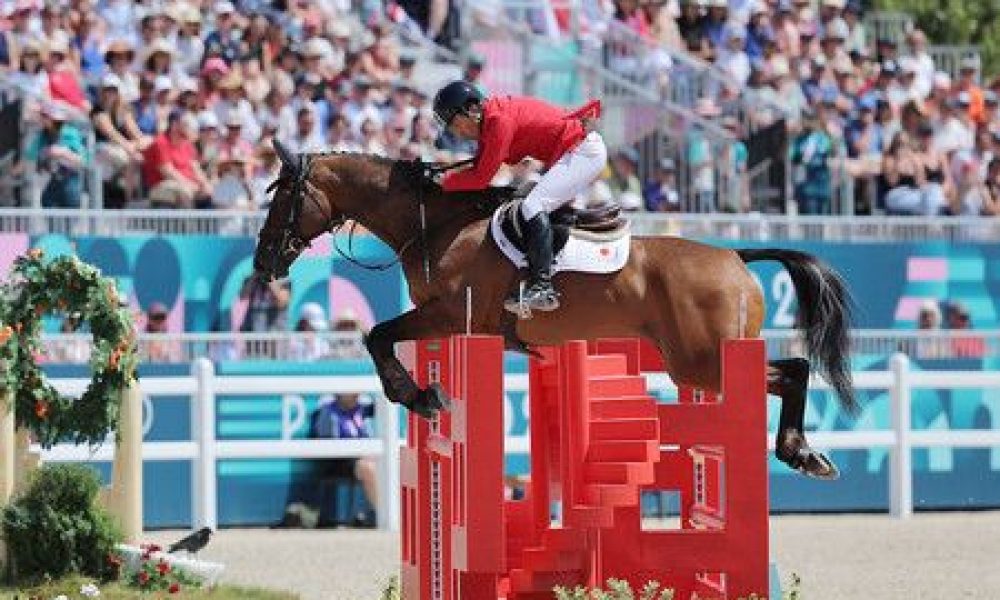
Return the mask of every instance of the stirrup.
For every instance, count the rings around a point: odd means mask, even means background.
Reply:
[[[508,311],[516,315],[519,319],[526,320],[532,318],[532,310],[526,299],[525,294],[527,286],[526,282],[522,280],[519,284],[517,290],[508,297],[504,303],[504,308]]]
[[[532,309],[547,312],[552,312],[560,307],[559,295],[550,282],[548,285],[536,282],[525,292],[527,302]]]

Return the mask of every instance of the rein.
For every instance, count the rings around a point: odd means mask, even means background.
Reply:
[[[325,230],[334,236],[332,246],[341,257],[357,267],[372,271],[383,271],[391,268],[400,263],[403,255],[418,239],[423,250],[423,263],[426,281],[430,284],[430,271],[429,248],[427,240],[426,204],[423,191],[423,180],[417,182],[416,197],[420,212],[420,232],[406,241],[400,248],[395,259],[384,263],[366,263],[357,259],[353,247],[353,240],[358,223],[352,219],[347,233],[348,243],[346,251],[337,243],[336,237],[349,219],[344,215],[338,219],[332,217],[332,210],[325,210],[312,194],[306,194],[305,183],[308,178],[313,154],[299,154],[299,163],[291,192],[292,201],[285,227],[280,236],[280,252],[287,254],[300,254],[308,245],[299,233],[299,222],[301,218],[303,201],[306,196],[323,212],[327,213]],[[475,162],[473,158],[452,163],[423,165],[422,178],[429,179]],[[269,193],[284,181],[279,177],[265,190]],[[460,211],[451,218],[446,223],[465,215],[465,211]],[[476,206],[478,211],[482,207]]]

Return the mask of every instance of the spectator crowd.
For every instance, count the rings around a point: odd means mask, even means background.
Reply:
[[[429,109],[429,91],[414,79],[416,57],[399,38],[400,24],[417,28],[441,43],[456,47],[456,18],[442,2],[386,4],[376,1],[308,0],[5,0],[0,30],[0,70],[28,99],[24,112],[40,132],[24,153],[25,162],[48,175],[41,204],[69,208],[80,204],[83,169],[99,164],[106,206],[205,207],[240,210],[258,207],[279,165],[269,140],[279,139],[294,151],[358,151],[405,159],[450,160],[458,148],[439,136]],[[788,152],[794,201],[800,214],[832,213],[836,197],[850,191],[856,213],[994,215],[1000,213],[1000,161],[993,160],[1000,140],[1000,78],[984,85],[977,56],[963,58],[956,78],[936,69],[925,34],[914,28],[900,45],[893,39],[870,40],[863,26],[861,0],[590,0],[583,3],[577,35],[615,51],[615,31],[630,31],[650,47],[681,52],[712,64],[730,81],[691,106],[695,114],[742,140],[781,117],[788,127]],[[628,147],[615,155],[590,200],[613,198],[632,211],[749,210],[746,145],[741,141],[719,154],[692,128],[677,155],[641,167],[638,153]],[[744,202],[720,204],[716,173],[731,167],[742,179]],[[684,85],[685,69],[654,51],[665,89]],[[501,183],[530,178],[539,165],[526,162],[502,174]],[[726,110],[735,96],[747,99],[754,108],[748,116]],[[77,123],[88,120],[97,141],[92,157]],[[466,77],[476,81],[487,64],[475,55],[466,65]],[[564,29],[568,20],[556,7],[551,23]],[[677,189],[681,178],[692,201],[683,201]]]
[[[734,131],[740,138],[783,117],[788,127],[793,196],[799,213],[818,214],[834,212],[834,197],[850,185],[856,213],[883,212],[896,215],[1000,215],[1000,161],[993,160],[1000,146],[1000,77],[984,84],[978,55],[963,56],[954,77],[936,68],[924,32],[911,28],[902,44],[891,38],[871,39],[862,24],[863,8],[860,0],[683,0],[654,1],[615,0],[614,19],[651,43],[686,52],[713,65],[731,81],[697,103],[696,113]],[[734,117],[723,108],[738,95],[755,107],[738,125],[745,130],[731,129]],[[688,142],[687,155],[695,197],[713,188],[697,184],[703,178]],[[647,210],[677,210],[655,193],[644,197]],[[684,86],[684,68],[668,68],[669,86]]]

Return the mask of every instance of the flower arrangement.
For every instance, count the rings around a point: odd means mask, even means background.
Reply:
[[[134,327],[128,311],[119,306],[117,290],[113,281],[102,276],[97,269],[73,256],[63,256],[47,262],[41,250],[34,249],[16,259],[9,278],[0,288],[0,390],[11,390],[14,401],[17,426],[31,431],[38,443],[47,448],[61,441],[94,445],[102,443],[110,432],[117,428],[122,393],[136,378],[137,357]],[[47,381],[35,359],[41,352],[41,316],[52,312],[87,322],[93,335],[93,350],[90,363],[93,375],[91,383],[79,400],[62,396]]]
[[[188,588],[200,588],[203,582],[198,578],[191,575],[184,570],[173,568],[170,564],[162,555],[162,548],[155,544],[140,544],[141,552],[138,568],[127,576],[127,582],[145,592],[154,591],[165,591],[171,594],[177,594]],[[110,564],[120,572],[125,560],[119,553],[111,553],[108,558]]]

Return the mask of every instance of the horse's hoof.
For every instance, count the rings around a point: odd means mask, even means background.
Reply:
[[[434,383],[427,388],[419,390],[415,398],[407,407],[425,419],[433,418],[439,410],[450,410],[451,406],[451,402],[445,390],[440,384]]]
[[[824,454],[807,447],[802,447],[794,455],[789,458],[779,457],[790,467],[808,477],[820,480],[835,480],[839,478],[839,471],[832,461],[827,458]]]

